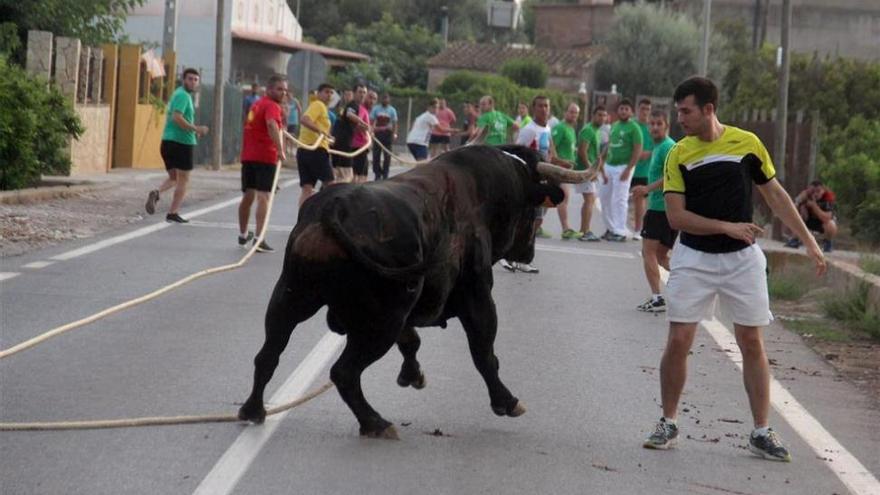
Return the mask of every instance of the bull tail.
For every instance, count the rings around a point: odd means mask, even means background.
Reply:
[[[394,279],[405,280],[420,276],[424,272],[428,265],[424,259],[406,266],[388,266],[370,256],[352,236],[341,220],[339,212],[344,206],[341,202],[342,198],[336,197],[329,207],[325,208],[321,219],[321,223],[338,243],[361,265],[381,276]]]

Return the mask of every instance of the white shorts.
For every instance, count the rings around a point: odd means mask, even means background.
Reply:
[[[588,182],[578,183],[574,185],[574,192],[577,194],[597,194],[597,181],[586,181]]]
[[[770,311],[766,272],[767,262],[762,250],[755,244],[741,250],[728,253],[707,253],[682,245],[680,241],[675,244],[670,261],[670,273],[666,288],[667,298],[667,318],[669,322],[692,323],[714,317],[716,296],[720,303],[722,313],[735,323],[746,326],[766,326],[773,318]]]

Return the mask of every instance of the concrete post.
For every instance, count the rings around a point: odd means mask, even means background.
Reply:
[[[29,74],[43,77],[46,81],[48,87],[51,74],[53,55],[53,36],[51,32],[31,30],[28,34],[26,57],[26,69]]]
[[[90,73],[90,92],[89,97],[92,102],[96,104],[102,103],[103,99],[103,68],[104,52],[102,48],[98,47],[92,47],[91,50],[92,57],[91,61],[92,67]]]
[[[89,101],[89,86],[91,82],[89,75],[91,64],[91,47],[81,47],[79,68],[78,69],[76,101],[82,104],[87,104]]]
[[[69,97],[75,104],[75,100],[77,93],[77,85],[79,74],[81,43],[79,39],[62,37],[58,37],[56,41],[55,74],[55,82],[61,93]]]

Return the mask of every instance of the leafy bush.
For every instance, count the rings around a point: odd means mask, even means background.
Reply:
[[[541,59],[531,57],[525,58],[514,58],[507,61],[500,68],[500,74],[521,86],[532,88],[543,88],[548,78],[549,70],[547,66]]]
[[[496,110],[513,114],[519,102],[529,103],[533,97],[539,94],[547,96],[551,101],[551,107],[555,114],[561,117],[569,98],[561,92],[552,90],[527,88],[518,85],[506,77],[467,71],[456,71],[449,75],[437,89],[437,93],[448,99],[477,102],[483,95],[490,95],[494,97]]]
[[[843,294],[835,296],[825,302],[823,308],[827,316],[844,322],[856,329],[866,333],[876,339],[880,339],[880,316],[868,307],[869,284],[861,283],[858,287]]]
[[[0,108],[16,110],[0,112],[0,191],[35,186],[43,174],[68,174],[70,167],[68,145],[70,137],[79,137],[83,130],[70,101],[53,88],[46,91],[46,81],[28,75],[21,68],[7,62],[6,57],[0,56]]]

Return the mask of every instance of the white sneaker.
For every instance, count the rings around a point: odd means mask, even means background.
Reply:
[[[500,259],[499,262],[500,266],[507,270],[511,272],[515,272],[517,268],[506,260],[507,259]]]
[[[641,235],[637,233],[635,233],[634,235],[633,233],[632,239],[635,241],[640,241],[643,239]]]
[[[515,269],[526,273],[539,273],[539,269],[528,264],[518,262],[514,262]]]

